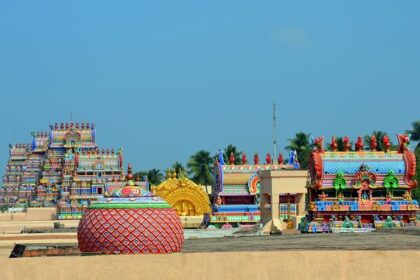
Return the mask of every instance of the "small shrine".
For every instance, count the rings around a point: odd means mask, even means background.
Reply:
[[[97,254],[159,254],[180,252],[182,248],[184,240],[183,231],[179,216],[173,207],[160,197],[155,196],[142,186],[135,183],[131,165],[129,165],[126,178],[127,184],[123,186],[107,189],[104,197],[90,205],[84,214],[80,222],[78,230],[78,240],[81,253]]]
[[[232,153],[229,158],[229,163],[225,163],[222,151],[219,151],[218,158],[214,167],[214,183],[212,191],[213,197],[213,214],[211,220],[213,224],[236,223],[253,224],[260,221],[260,181],[259,172],[264,171],[293,170],[300,169],[296,151],[290,151],[289,159],[286,163],[280,153],[274,160],[268,152],[265,158],[265,162],[261,162],[257,153],[253,155],[253,163],[249,163],[245,153],[242,153],[241,164],[235,164],[236,160]],[[291,200],[293,201],[291,209],[288,210],[286,205],[283,202],[281,214],[285,217],[291,214],[289,212],[296,212],[295,201],[295,194],[285,194],[281,197],[282,201]]]
[[[398,148],[394,151],[390,150],[391,146],[388,135],[381,139],[371,138],[368,149],[364,149],[363,137],[358,137],[354,150],[350,151],[351,145],[348,137],[343,138],[343,151],[338,151],[335,138],[333,137],[330,151],[325,151],[323,145],[323,136],[315,140],[315,149],[310,158],[309,167],[310,178],[308,186],[309,208],[308,220],[303,222],[300,228],[310,232],[339,230],[345,227],[357,228],[362,231],[388,226],[392,223],[396,226],[416,225],[416,214],[419,209],[419,202],[411,198],[412,190],[417,187],[416,174],[416,159],[414,153],[408,147],[409,140],[407,135],[398,134]],[[382,140],[383,151],[377,151],[377,142]]]

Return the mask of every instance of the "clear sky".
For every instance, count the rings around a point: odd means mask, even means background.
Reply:
[[[420,1],[243,1],[22,1],[0,0],[0,132],[0,162],[3,170],[8,156],[8,144],[12,142],[30,142],[30,131],[47,130],[50,123],[68,121],[72,110],[74,121],[91,121],[97,124],[97,143],[102,147],[123,147],[126,161],[133,163],[135,170],[155,168],[163,170],[177,161],[186,163],[190,155],[202,148],[214,152],[232,143],[251,157],[256,151],[263,155],[272,149],[272,100],[278,104],[278,140],[281,148],[287,145],[287,140],[299,131],[330,137],[347,135],[353,138],[370,133],[375,129],[388,131],[396,142],[395,133],[409,129],[413,121],[420,119]]]

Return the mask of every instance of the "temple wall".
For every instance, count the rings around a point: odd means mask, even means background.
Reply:
[[[0,221],[48,221],[52,220],[56,217],[57,211],[58,210],[54,207],[49,207],[51,208],[28,208],[26,213],[0,213]]]
[[[418,273],[416,269],[420,255],[420,251],[272,251],[268,252],[228,252],[206,253],[187,253],[163,255],[134,255],[75,257],[44,257],[13,259],[0,259],[0,274],[2,280],[17,279],[29,279],[33,280],[42,279],[130,279],[223,279],[319,279],[418,279]],[[398,260],[398,265],[392,264],[393,260]]]
[[[43,221],[53,220],[56,217],[57,213],[57,208],[53,207],[48,207],[50,208],[29,208],[27,209],[27,213],[26,220]]]

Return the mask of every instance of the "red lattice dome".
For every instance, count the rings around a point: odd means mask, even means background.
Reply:
[[[184,241],[183,230],[179,217],[174,209],[164,201],[159,198],[153,197],[142,197],[134,199],[126,200],[122,198],[115,198],[93,204],[85,213],[79,225],[78,234],[79,248],[82,253],[111,254],[129,254],[150,253],[155,254],[180,252]]]

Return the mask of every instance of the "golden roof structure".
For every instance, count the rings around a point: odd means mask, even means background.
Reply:
[[[168,172],[166,181],[157,186],[151,186],[152,193],[157,196],[162,198],[175,208],[177,212],[180,216],[198,216],[207,213],[211,213],[210,203],[208,194],[203,191],[203,188],[187,178],[184,174],[179,174],[178,179],[175,172]]]

